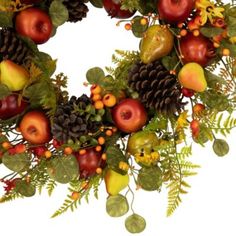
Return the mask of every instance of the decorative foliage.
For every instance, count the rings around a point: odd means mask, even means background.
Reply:
[[[164,187],[168,190],[168,203],[166,215],[171,216],[180,204],[184,195],[188,193],[190,186],[189,178],[195,175],[200,166],[191,162],[192,148],[196,144],[204,147],[207,142],[211,142],[213,151],[219,157],[226,156],[231,150],[226,138],[236,126],[235,112],[236,108],[236,5],[234,0],[228,5],[221,1],[199,0],[192,6],[193,11],[182,21],[165,18],[165,9],[158,7],[161,1],[151,0],[144,1],[134,0],[113,1],[108,4],[115,4],[117,15],[121,19],[116,26],[124,25],[126,30],[130,30],[133,36],[141,39],[138,51],[130,51],[116,50],[112,57],[113,66],[104,68],[94,67],[87,71],[85,86],[90,86],[90,94],[70,97],[67,89],[68,77],[62,73],[55,75],[57,61],[47,54],[39,50],[34,38],[29,35],[22,35],[16,27],[15,19],[19,13],[33,7],[44,11],[53,26],[50,36],[56,35],[56,28],[68,21],[76,22],[85,17],[88,10],[85,0],[76,1],[44,0],[37,4],[28,0],[26,5],[19,0],[6,1],[0,0],[0,26],[1,30],[0,51],[0,67],[1,71],[0,92],[0,164],[9,170],[9,174],[1,178],[5,194],[0,199],[1,203],[25,197],[30,197],[45,190],[50,197],[58,184],[68,184],[68,193],[64,201],[51,217],[59,216],[68,210],[75,211],[84,200],[88,202],[92,194],[97,200],[100,186],[104,181],[108,195],[106,202],[106,212],[112,217],[120,217],[130,212],[124,223],[127,230],[131,233],[140,233],[146,228],[146,220],[134,211],[135,192],[131,187],[135,185],[136,190],[153,191],[161,192]],[[98,0],[90,0],[93,6],[102,8],[106,1]],[[186,51],[186,44],[182,45],[182,40],[191,44],[191,50]],[[20,83],[21,90],[9,89]],[[134,12],[138,13],[131,18],[123,20],[128,13],[129,18]],[[198,52],[191,55],[192,50]],[[121,193],[124,188],[127,192]]]

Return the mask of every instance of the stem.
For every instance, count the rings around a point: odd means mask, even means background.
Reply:
[[[131,210],[133,213],[134,214],[135,213],[133,208],[134,200],[134,193],[129,184],[128,186],[130,193],[131,191],[132,197],[132,198],[130,206]]]
[[[228,66],[227,65],[222,58],[220,59],[222,63],[227,71],[231,79],[231,80],[236,87],[236,81],[234,80],[234,76],[232,74],[229,70]]]

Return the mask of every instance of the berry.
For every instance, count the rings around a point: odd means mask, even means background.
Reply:
[[[92,101],[95,102],[99,100],[101,100],[101,98],[102,98],[100,94],[93,94],[92,97]]]
[[[64,154],[68,155],[72,154],[73,150],[71,147],[66,147],[64,150]]]
[[[106,136],[112,136],[113,134],[112,130],[108,130],[105,132]]]
[[[105,142],[105,138],[103,137],[99,137],[98,140],[99,145],[103,145]]]
[[[225,47],[222,51],[222,55],[225,56],[229,56],[230,54],[230,50],[226,48]]]
[[[132,29],[132,25],[130,23],[126,23],[125,26],[125,28],[127,31]]]
[[[182,94],[186,97],[190,97],[194,96],[194,91],[186,88],[182,88]]]
[[[98,147],[97,145],[95,149],[98,153],[99,152],[103,149],[102,148],[99,144]]]
[[[100,99],[98,102],[97,100],[94,104],[95,109],[99,110],[104,108],[104,105],[102,101]]]
[[[103,153],[101,157],[103,161],[104,159],[104,162],[107,158],[107,154],[105,153]]]
[[[48,150],[44,152],[44,156],[48,159],[52,157],[52,155],[51,151]]]
[[[7,150],[11,148],[13,146],[9,143],[11,142],[6,141],[2,143],[2,147]]]
[[[203,104],[197,103],[199,104],[195,104],[193,107],[193,113],[196,114],[200,114],[204,109],[205,111],[205,106]]]
[[[75,201],[79,199],[80,197],[80,193],[78,192],[73,192],[71,196],[71,199]]]
[[[113,107],[116,103],[116,101],[117,103],[116,98],[113,94],[109,93],[110,94],[106,94],[103,98],[103,104],[107,107]]]
[[[101,174],[102,172],[102,168],[98,167],[96,170],[97,175],[98,174]]]
[[[95,84],[91,86],[90,90],[92,94],[100,94],[102,90],[102,88],[98,85]]]
[[[79,152],[80,155],[84,155],[86,153],[86,149],[81,149]]]

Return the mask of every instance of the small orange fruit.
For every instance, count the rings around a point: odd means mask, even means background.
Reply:
[[[105,142],[105,138],[103,137],[99,137],[98,140],[99,145],[103,145]]]
[[[99,100],[95,102],[94,105],[95,109],[99,110],[104,108],[104,105],[102,101],[100,100]]]
[[[102,90],[102,89],[99,85],[93,84],[90,89],[91,93],[94,94],[100,94]]]
[[[80,193],[78,192],[73,192],[71,196],[71,199],[75,201],[79,199],[80,197]]]
[[[103,104],[108,107],[113,107],[116,103],[117,102],[116,98],[113,94],[109,93],[107,94],[103,97]]]
[[[51,151],[48,150],[44,152],[44,155],[47,159],[52,157],[52,155]]]
[[[71,147],[65,147],[64,152],[64,154],[68,155],[72,154],[73,150]]]
[[[112,136],[113,134],[112,130],[108,130],[104,133],[108,136]]]
[[[99,100],[101,100],[101,98],[102,98],[100,94],[93,94],[92,97],[92,101],[95,102]]]

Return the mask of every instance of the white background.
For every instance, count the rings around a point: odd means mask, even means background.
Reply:
[[[159,235],[164,236],[189,236],[210,235],[219,236],[223,235],[230,236],[236,236],[236,230],[235,218],[236,210],[236,133],[234,129],[228,139],[231,147],[229,155],[223,158],[217,157],[213,154],[210,143],[204,149],[196,145],[193,146],[193,156],[192,161],[202,166],[198,175],[189,179],[192,186],[189,193],[183,198],[183,202],[171,218],[166,218],[165,214],[167,203],[167,194],[164,189],[160,194],[155,192],[150,193],[140,190],[136,192],[135,205],[136,212],[145,217],[147,221],[147,229],[140,235],[145,236]],[[110,218],[105,211],[105,204],[107,195],[104,186],[101,187],[99,200],[91,199],[90,204],[83,203],[75,213],[67,213],[55,219],[50,219],[50,215],[61,205],[67,193],[66,186],[60,186],[50,199],[45,192],[41,195],[0,205],[0,234],[9,236],[18,235],[32,236],[51,235],[94,235],[92,234],[103,235],[123,236],[130,235],[124,228],[124,217],[118,219]],[[103,10],[91,8],[88,18],[77,24],[66,24],[59,29],[56,36],[40,48],[49,53],[54,58],[58,58],[58,72],[62,71],[70,77],[69,86],[70,93],[79,96],[87,90],[81,85],[85,80],[86,71],[93,66],[105,67],[111,65],[111,55],[115,49],[132,49],[137,50],[139,41],[121,27],[115,27],[116,20],[110,20]]]

